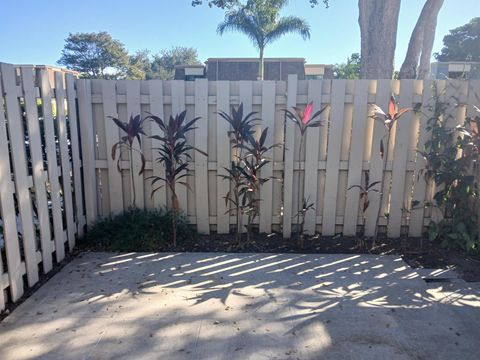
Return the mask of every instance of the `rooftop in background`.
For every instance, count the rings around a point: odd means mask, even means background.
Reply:
[[[232,81],[245,80],[257,80],[259,63],[259,58],[208,58],[204,65],[180,65],[175,67],[175,79],[182,80],[193,80],[196,78],[207,78],[212,81],[221,80],[228,80]],[[333,78],[332,65],[316,64],[305,64],[305,58],[264,58],[264,64],[265,68],[264,75],[265,80],[286,80],[289,75],[293,74],[297,75],[300,80],[305,79],[314,79]]]
[[[431,63],[431,73],[433,78],[438,79],[480,79],[480,62],[456,61],[451,61],[449,62],[435,62]]]

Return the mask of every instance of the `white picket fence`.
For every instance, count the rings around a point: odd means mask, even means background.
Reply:
[[[76,237],[82,235],[84,226],[83,193],[79,137],[77,129],[77,113],[75,81],[73,74],[41,67],[26,66],[18,67],[0,62],[0,181],[0,217],[2,221],[4,245],[1,249],[0,264],[0,310],[4,309],[8,287],[11,301],[16,301],[23,295],[25,284],[30,287],[38,282],[40,273],[50,272],[54,264],[63,260],[66,252],[74,249]]]
[[[227,134],[229,126],[217,113],[243,103],[245,112],[256,111],[262,120],[257,127],[257,132],[269,126],[268,144],[281,143],[284,147],[273,149],[269,155],[272,162],[262,169],[262,176],[279,179],[267,182],[261,189],[260,215],[257,219],[260,232],[278,231],[289,238],[296,221],[297,187],[305,179],[304,196],[315,204],[315,210],[307,213],[304,226],[309,234],[354,236],[363,225],[366,235],[374,235],[379,206],[389,216],[380,218],[379,225],[392,238],[402,235],[421,236],[432,215],[430,210],[420,207],[412,209],[412,199],[423,203],[431,199],[434,188],[425,182],[421,173],[425,163],[417,151],[429,137],[426,126],[432,94],[432,81],[401,80],[299,80],[293,75],[286,81],[226,81],[210,82],[202,78],[192,82],[177,81],[95,80],[77,79],[72,73],[37,67],[18,67],[0,63],[1,82],[0,113],[0,210],[5,245],[0,258],[0,310],[4,307],[7,294],[13,302],[23,295],[25,277],[28,286],[35,285],[41,272],[46,273],[74,247],[76,238],[82,235],[85,224],[92,224],[99,218],[122,212],[131,206],[130,159],[122,156],[120,173],[111,155],[111,147],[123,134],[109,117],[117,117],[126,122],[131,115],[152,113],[165,119],[186,109],[188,118],[202,117],[186,140],[209,155],[192,154],[188,180],[191,190],[179,186],[180,205],[200,233],[228,233],[236,223],[235,216],[227,213],[224,197],[231,185],[221,178],[233,155]],[[377,193],[370,193],[370,203],[364,221],[358,189],[346,190],[353,185],[363,184],[365,171],[369,173],[371,182],[381,180],[384,165],[379,152],[380,139],[386,134],[384,125],[368,117],[373,103],[385,109],[392,92],[402,108],[423,104],[423,115],[411,112],[404,116],[393,130],[385,176],[383,203]],[[134,176],[138,207],[149,209],[165,206],[169,198],[164,187],[151,198],[151,175],[162,175],[164,169],[155,159],[155,142],[145,135],[142,140],[142,150],[146,158],[146,170],[142,176]],[[478,104],[480,81],[437,81],[436,85],[444,94],[444,99],[455,99],[449,108],[451,125],[462,123],[466,114],[473,114],[473,107],[466,104]],[[321,116],[323,127],[309,129],[300,159],[300,136],[293,123],[285,119],[283,109],[304,106],[312,100],[315,111],[329,104],[328,108]],[[148,135],[158,134],[158,129],[146,121],[145,130]],[[135,172],[140,168],[140,159],[133,158]]]

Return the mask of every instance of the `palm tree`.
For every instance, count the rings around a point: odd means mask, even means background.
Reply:
[[[221,35],[227,31],[236,31],[245,34],[259,51],[259,69],[258,78],[263,81],[264,75],[264,50],[267,45],[289,33],[296,33],[301,35],[304,40],[310,39],[310,27],[307,22],[303,19],[293,16],[279,17],[280,10],[287,4],[288,0],[249,0],[246,5],[235,8],[226,13],[224,21],[217,26],[217,33]]]

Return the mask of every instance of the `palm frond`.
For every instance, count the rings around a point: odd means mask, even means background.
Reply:
[[[310,27],[306,21],[306,20],[293,16],[281,17],[276,24],[273,29],[266,34],[266,39],[265,43],[267,44],[277,40],[283,36],[289,33],[294,33],[298,34],[305,40],[310,39]]]

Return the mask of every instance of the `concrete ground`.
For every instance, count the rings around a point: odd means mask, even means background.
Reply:
[[[421,276],[456,277],[443,271],[419,273],[394,256],[350,255],[161,253],[140,254],[86,253],[73,261],[34,294],[0,324],[0,356],[1,360],[43,359],[331,359],[477,359],[480,346],[480,284],[465,284],[459,280],[426,283]]]

